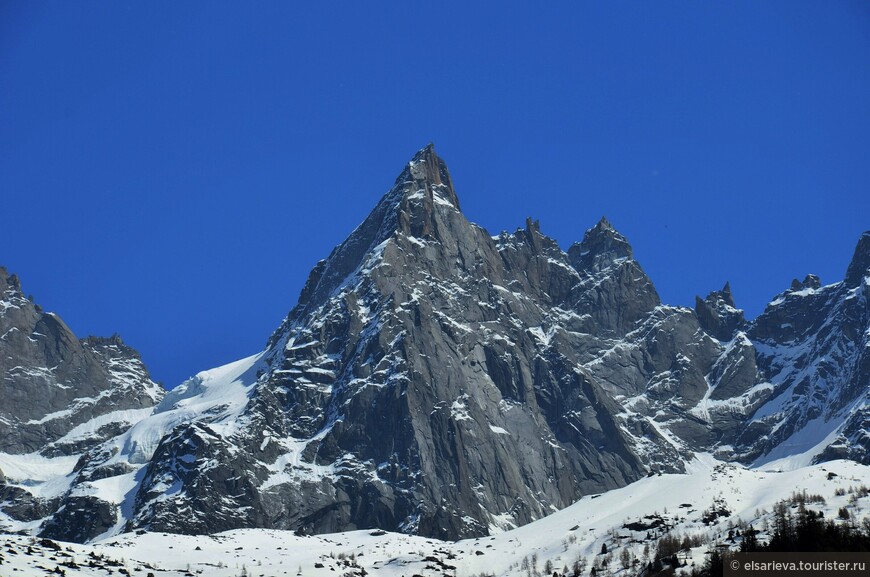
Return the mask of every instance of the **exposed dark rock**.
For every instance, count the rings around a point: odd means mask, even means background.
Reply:
[[[596,226],[587,231],[582,242],[573,244],[568,251],[568,257],[575,270],[593,273],[608,269],[622,261],[631,260],[633,256],[633,250],[625,237],[616,231],[606,218],[602,217]]]
[[[0,395],[0,451],[10,453],[27,453],[42,450],[68,433],[76,426],[100,415],[118,410],[150,407],[161,397],[162,389],[151,381],[137,354],[116,336],[111,339],[90,338],[79,341],[58,316],[52,313],[43,313],[22,293],[19,279],[0,268]],[[108,437],[95,435],[88,439],[78,439],[79,445],[66,454],[72,454],[81,449],[82,443],[91,446]],[[105,432],[110,436],[118,433],[114,429]]]
[[[700,324],[706,331],[721,340],[726,341],[730,340],[734,333],[745,326],[744,312],[736,308],[730,288],[730,284],[726,282],[722,290],[712,292],[704,299],[696,298],[695,310]]]
[[[40,531],[41,536],[54,539],[77,542],[85,542],[103,533],[114,526],[117,521],[118,515],[117,506],[111,504],[92,496],[69,497]]]
[[[58,507],[58,500],[46,500],[36,497],[22,487],[0,484],[0,502],[4,503],[3,512],[14,520],[26,522],[36,521],[45,517],[53,512]]]
[[[163,394],[162,388],[151,380],[136,351],[129,347],[116,335],[107,339],[89,337],[80,341],[56,314],[44,312],[21,292],[21,284],[17,277],[0,268],[0,408],[0,452],[15,454],[40,452],[42,457],[76,456],[127,430],[133,422],[145,416]],[[63,497],[44,499],[32,494],[28,479],[19,479],[13,476],[0,480],[0,510],[11,518],[23,522],[35,521],[54,514],[44,529],[53,535],[75,540],[90,539],[114,524],[112,506],[95,498]],[[129,409],[144,409],[138,416]]]
[[[848,267],[844,281],[847,286],[854,287],[859,286],[870,273],[870,231],[866,231],[861,237]]]

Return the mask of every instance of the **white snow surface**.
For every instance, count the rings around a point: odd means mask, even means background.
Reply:
[[[201,372],[168,393],[150,416],[138,422],[128,431],[114,440],[121,446],[121,454],[128,455],[130,462],[140,464],[146,463],[150,459],[160,440],[177,425],[193,420],[201,415],[209,415],[210,426],[224,436],[234,432],[238,418],[246,406],[265,352],[260,353],[220,367]]]
[[[302,574],[310,577],[348,575],[354,562],[371,574],[388,577],[416,574],[431,576],[442,574],[428,556],[455,567],[457,577],[469,577],[483,572],[500,576],[523,576],[522,560],[537,555],[539,569],[549,560],[558,571],[582,555],[590,567],[605,542],[615,559],[624,547],[640,558],[647,530],[631,531],[624,526],[655,514],[673,526],[672,534],[702,536],[712,544],[725,543],[729,524],[742,520],[761,530],[771,518],[773,504],[799,491],[822,495],[827,503],[808,506],[824,512],[826,518],[835,518],[838,507],[847,507],[858,521],[867,514],[870,496],[849,504],[849,494],[837,496],[836,491],[858,486],[870,479],[870,467],[847,461],[834,461],[783,472],[763,471],[720,462],[705,453],[690,463],[687,474],[650,476],[628,486],[599,495],[586,496],[573,505],[534,523],[488,537],[452,542],[370,530],[301,537],[291,532],[259,529],[236,530],[209,536],[186,536],[161,533],[123,534],[88,545],[61,544],[81,563],[92,552],[120,562],[133,572],[138,568],[160,575],[180,576],[187,572],[218,577],[233,577],[242,573],[266,577]],[[33,555],[7,555],[5,569],[21,576],[45,575],[43,567],[54,568],[38,551]],[[714,503],[723,504],[731,513],[705,525],[700,518]],[[0,545],[24,549],[35,540],[22,536],[0,535]],[[105,575],[105,570],[81,566],[77,569],[65,568],[67,576]],[[690,563],[702,564],[707,546],[690,550]],[[762,529],[759,539],[768,538]]]
[[[32,492],[36,486],[53,481],[59,477],[65,477],[70,474],[75,466],[78,456],[48,458],[36,453],[30,453],[22,455],[12,455],[5,453],[0,453],[0,469],[6,477],[6,482],[12,485],[22,485]]]
[[[128,430],[107,442],[104,447],[111,456],[103,465],[122,462],[133,465],[133,470],[128,473],[77,485],[73,491],[75,495],[94,495],[108,502],[120,505],[122,513],[117,525],[105,533],[105,536],[119,534],[131,514],[136,485],[136,475],[143,466],[149,462],[161,439],[177,425],[194,420],[205,420],[218,434],[231,435],[239,425],[239,417],[247,404],[250,392],[256,381],[264,352],[217,368],[201,372],[167,394],[158,406],[151,409],[116,411],[99,416],[74,428],[60,440],[64,442],[85,439],[110,422],[134,423]],[[69,491],[75,476],[73,469],[80,455],[50,458],[37,454],[15,455],[0,453],[0,469],[7,478],[8,483],[25,489],[35,496],[46,499],[60,496]],[[0,530],[15,531],[29,531],[38,528],[31,523],[23,523],[0,515]]]

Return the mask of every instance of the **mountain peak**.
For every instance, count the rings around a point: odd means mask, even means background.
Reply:
[[[409,163],[406,170],[399,178],[404,182],[412,181],[416,183],[427,192],[438,195],[458,209],[459,204],[446,163],[435,153],[434,144],[430,143],[425,147],[418,151]]]
[[[870,231],[865,231],[859,240],[852,259],[847,270],[845,282],[848,286],[858,286],[862,281],[864,277],[870,275]]]
[[[626,238],[616,230],[606,217],[604,215],[594,227],[586,231],[583,242],[606,242],[609,247],[615,250],[625,257],[630,258],[633,256],[633,251]]]
[[[10,288],[20,292],[21,288],[17,275],[9,273],[5,267],[0,266],[0,293]]]
[[[745,320],[743,311],[737,308],[731,291],[730,282],[726,282],[721,290],[710,292],[706,298],[702,300],[699,296],[696,296],[695,312],[700,325],[708,332],[720,340],[727,341],[731,339],[735,332],[745,326]]]
[[[817,289],[821,287],[821,282],[818,276],[813,274],[807,274],[803,281],[799,281],[797,278],[793,279],[789,290],[794,291],[799,291],[807,289]]]
[[[114,333],[112,336],[108,337],[97,336],[91,335],[81,339],[81,343],[86,346],[96,349],[104,349],[113,348],[123,353],[136,358],[140,358],[139,352],[124,342],[122,338],[118,333]]]
[[[435,152],[434,145],[431,143],[416,153],[405,166],[392,187],[380,200],[368,216],[340,245],[336,246],[328,258],[318,262],[312,271],[303,289],[298,303],[291,313],[292,318],[320,304],[357,269],[361,266],[376,247],[399,231],[414,236],[439,236],[438,227],[435,221],[436,206],[449,207],[459,212],[459,204],[446,163]],[[279,328],[268,342],[273,343],[283,329]]]
[[[722,289],[715,291],[711,291],[703,301],[709,304],[716,306],[720,303],[736,309],[736,306],[731,289],[729,281],[726,281]],[[700,297],[696,297],[696,300],[701,300]]]
[[[633,259],[633,250],[626,238],[615,229],[606,217],[602,217],[596,225],[586,231],[582,242],[574,244],[569,250],[569,256],[576,269],[602,270],[619,261]]]
[[[720,296],[726,304],[732,307],[736,307],[733,297],[729,281],[727,281],[723,287],[719,292]]]
[[[519,231],[494,238],[460,214],[447,167],[430,144],[399,166],[400,177],[363,222],[312,271],[297,305],[260,354],[200,373],[166,397],[119,337],[77,339],[57,317],[42,314],[10,287],[0,298],[0,452],[65,459],[48,467],[5,467],[12,499],[0,499],[4,530],[24,530],[46,538],[87,540],[136,529],[199,534],[258,527],[320,533],[369,527],[449,540],[483,536],[498,529],[525,524],[588,495],[617,488],[652,472],[685,472],[697,454],[762,465],[818,445],[832,458],[846,456],[868,462],[866,412],[859,409],[868,381],[867,357],[855,343],[866,327],[866,293],[854,288],[781,295],[751,324],[735,306],[729,283],[696,302],[696,310],[664,305],[625,237],[603,217],[565,254],[531,217]],[[870,234],[863,236],[849,272],[866,289]],[[9,273],[0,269],[0,288],[13,286]],[[802,286],[818,286],[818,278],[808,276]]]
[[[425,160],[432,158],[438,159],[437,153],[435,151],[434,143],[429,142],[426,146],[416,152],[411,162]]]
[[[601,231],[605,231],[615,233],[617,232],[609,221],[606,216],[602,216],[601,218],[593,229]]]

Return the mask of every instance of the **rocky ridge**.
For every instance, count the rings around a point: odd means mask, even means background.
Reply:
[[[167,394],[152,412],[121,433],[86,450],[43,505],[40,524],[29,528],[53,537],[83,541],[132,529],[203,534],[243,527],[265,527],[323,533],[360,528],[380,528],[449,539],[480,536],[537,520],[587,495],[623,486],[653,472],[681,472],[697,453],[712,453],[724,460],[758,464],[785,458],[815,461],[843,456],[868,463],[868,436],[870,234],[863,235],[844,281],[825,287],[812,275],[775,298],[757,320],[746,321],[727,284],[690,308],[664,306],[625,238],[604,218],[565,252],[529,218],[524,228],[494,237],[464,217],[446,166],[429,145],[414,157],[365,221],[311,272],[298,303],[258,355],[200,374]]]
[[[95,436],[90,436],[88,441],[65,447],[73,439],[64,439],[75,427],[102,415],[115,412],[150,408],[162,397],[163,389],[151,380],[137,352],[124,344],[118,335],[109,338],[89,337],[79,341],[58,315],[44,311],[23,294],[18,278],[0,267],[0,397],[4,400],[0,409],[0,452],[23,453],[38,451],[56,454],[69,454],[117,434],[132,422],[119,414],[117,420],[107,420],[105,424],[127,422],[126,426]]]
[[[137,352],[125,344],[119,336],[77,338],[58,315],[43,310],[23,293],[19,279],[0,266],[0,422],[0,511],[12,524],[36,527],[50,514],[56,512],[60,502],[59,495],[42,493],[38,488],[61,473],[51,463],[73,464],[85,452],[122,433],[151,413],[153,406],[163,397],[164,389],[151,379]]]

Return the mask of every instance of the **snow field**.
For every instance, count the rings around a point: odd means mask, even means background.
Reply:
[[[743,522],[761,531],[762,541],[775,504],[797,492],[823,496],[825,503],[812,503],[807,507],[824,512],[825,518],[836,518],[839,507],[846,507],[859,524],[870,506],[870,497],[857,497],[847,491],[870,480],[870,467],[849,461],[835,461],[782,472],[755,470],[720,462],[705,454],[692,461],[685,475],[654,475],[608,493],[586,496],[575,504],[531,524],[489,537],[450,542],[374,530],[365,530],[305,537],[286,531],[255,529],[237,530],[209,536],[189,536],[160,533],[124,534],[88,545],[64,545],[79,563],[93,553],[125,564],[131,575],[201,575],[219,577],[253,576],[274,577],[299,575],[317,577],[367,574],[388,577],[454,574],[459,577],[480,575],[526,576],[525,562],[541,571],[550,563],[556,571],[569,567],[581,556],[586,562],[586,572],[600,559],[603,544],[613,558],[610,565],[614,575],[628,574],[619,565],[620,554],[627,548],[631,558],[643,559],[645,543],[654,556],[657,540],[667,526],[669,535],[698,537],[709,543],[727,543],[729,529]],[[23,576],[45,574],[48,558],[20,553],[38,538],[5,535],[0,542],[12,543],[19,555],[6,555],[4,569]],[[690,563],[702,564],[708,545],[701,545],[681,554]],[[106,575],[106,569],[64,567],[67,576]]]

